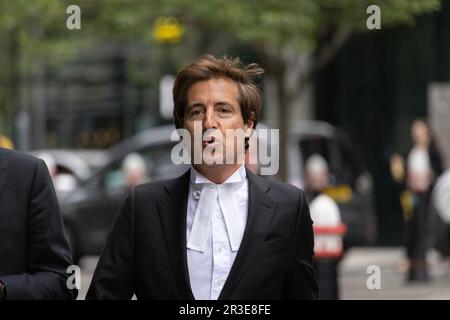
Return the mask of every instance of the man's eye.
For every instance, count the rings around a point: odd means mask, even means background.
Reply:
[[[194,109],[193,111],[192,109],[190,115],[192,116],[196,116],[201,115],[202,111],[203,110],[198,109]]]
[[[221,107],[220,106],[219,111],[223,113],[229,112],[229,109],[225,107]]]

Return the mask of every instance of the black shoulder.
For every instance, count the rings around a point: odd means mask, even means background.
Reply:
[[[172,192],[188,183],[189,175],[189,170],[182,175],[176,178],[170,179],[161,180],[157,180],[142,184],[139,185],[134,188],[134,193],[135,199],[143,199],[147,198],[160,199],[167,196]]]
[[[153,181],[146,183],[140,184],[134,187],[134,196],[137,198],[145,198],[159,196],[163,196],[165,192],[164,193],[165,188],[163,187],[171,180],[155,180],[157,181]]]
[[[4,159],[8,162],[14,164],[17,166],[23,167],[24,166],[29,167],[33,167],[37,166],[40,160],[40,159],[37,158],[33,156],[23,152],[0,148],[0,158]]]
[[[247,170],[247,177],[249,182],[253,184],[265,193],[269,197],[273,200],[277,202],[290,202],[298,204],[301,198],[304,198],[303,191],[295,186],[290,184],[266,177],[254,175],[251,171]]]
[[[33,177],[40,165],[45,167],[43,160],[37,158],[31,155],[27,154],[23,152],[16,151],[0,148],[0,170],[5,170],[7,174],[11,174],[28,177]]]
[[[269,193],[273,200],[286,202],[287,201],[293,201],[298,204],[299,198],[304,198],[303,191],[297,187],[288,183],[278,181],[274,180],[271,180],[271,185]]]

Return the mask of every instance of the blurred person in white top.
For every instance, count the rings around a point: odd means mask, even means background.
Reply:
[[[326,160],[320,154],[313,154],[307,160],[305,164],[305,186],[309,202],[311,217],[314,223],[314,238],[315,242],[314,251],[315,252],[314,263],[317,275],[321,300],[339,300],[338,272],[338,264],[343,252],[343,237],[346,227],[342,224],[340,210],[334,199],[327,195],[324,191],[329,185],[329,168]]]
[[[433,173],[430,161],[428,150],[430,142],[430,136],[428,127],[422,120],[417,120],[413,122],[411,129],[411,135],[413,142],[413,146],[407,158],[407,184],[409,189],[414,192],[426,192],[432,183]]]
[[[406,250],[408,261],[405,265],[409,271],[407,281],[426,281],[429,279],[426,258],[430,219],[430,199],[435,179],[442,173],[442,164],[439,152],[437,148],[429,126],[425,120],[417,119],[411,125],[411,135],[412,145],[405,161],[397,154],[391,158],[391,173],[394,179],[398,183],[404,183],[405,190],[401,195],[400,199],[406,224],[405,226],[406,236]],[[403,168],[403,162],[406,162],[406,168]]]

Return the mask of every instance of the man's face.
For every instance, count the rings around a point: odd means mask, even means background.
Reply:
[[[324,170],[320,170],[318,171],[310,170],[312,171],[307,171],[305,172],[306,184],[307,189],[310,191],[316,192],[320,192],[324,190],[329,184],[328,171]]]
[[[250,130],[253,126],[253,122],[244,123],[243,118],[238,100],[239,93],[237,85],[231,80],[224,78],[218,78],[194,83],[188,90],[187,95],[187,107],[185,111],[184,124],[184,128],[190,132],[191,138],[191,155],[202,153],[201,162],[210,164],[213,162],[216,164],[228,163],[226,154],[234,154],[233,161],[235,164],[237,160],[236,156],[243,148],[243,140],[235,137],[227,139],[227,134],[239,132],[245,133],[246,137],[250,135]],[[203,139],[194,139],[194,134],[201,135]],[[194,127],[200,128],[201,132],[194,133]]]

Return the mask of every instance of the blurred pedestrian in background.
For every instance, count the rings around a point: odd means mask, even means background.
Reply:
[[[402,206],[406,230],[406,252],[408,261],[405,269],[408,269],[408,281],[429,281],[426,259],[426,254],[428,247],[428,230],[430,226],[430,201],[434,183],[436,179],[442,172],[442,166],[441,157],[436,145],[429,126],[425,120],[419,119],[413,122],[411,126],[411,136],[412,144],[405,161],[397,153],[391,157],[391,172],[393,179],[399,183],[404,183],[405,192],[402,192],[400,201]]]
[[[341,221],[341,217],[339,208],[335,201],[323,192],[329,185],[329,171],[327,162],[322,156],[315,154],[308,158],[305,165],[305,179],[306,183],[305,188],[307,199],[309,200],[311,217],[314,223],[314,238],[315,242],[314,249],[314,263],[319,285],[320,299],[325,300],[339,300],[338,270],[338,264],[343,252],[343,237],[346,227]]]
[[[147,169],[145,161],[141,155],[137,153],[131,153],[125,158],[122,164],[122,174],[127,186],[131,188],[139,184],[147,181]]]
[[[61,172],[58,170],[58,166],[54,158],[51,154],[46,152],[43,152],[36,156],[44,161],[48,169],[50,175],[57,195],[59,199],[60,199],[76,188],[77,184],[77,180],[75,176],[71,173]]]

